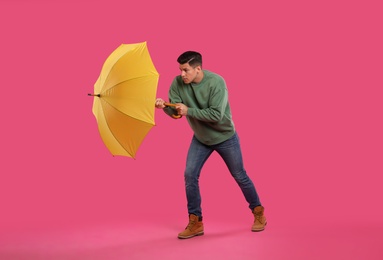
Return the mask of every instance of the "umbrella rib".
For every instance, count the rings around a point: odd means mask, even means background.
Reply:
[[[119,60],[123,58],[126,54],[126,53],[122,55],[114,62],[114,63],[110,69],[109,72],[113,70],[113,69],[117,64]],[[109,78],[110,74],[111,73],[108,73],[107,77],[106,77],[105,81],[106,83]],[[140,78],[139,76],[138,78]]]
[[[148,76],[152,76],[157,75],[159,74],[148,74],[141,76],[127,79],[120,82],[114,85],[107,90],[112,89],[121,84],[125,82],[138,79],[143,78]],[[110,73],[105,81],[106,82],[107,82],[107,78],[108,80]]]
[[[105,120],[106,124],[107,124],[108,128],[109,129],[111,134],[112,134],[114,138],[127,153],[133,158],[135,157],[126,149],[115,135],[111,130],[108,120]],[[102,104],[103,113],[105,114],[106,111],[105,110],[103,105]],[[121,114],[122,112],[117,109],[115,110],[119,111]],[[104,101],[110,105],[110,103],[109,103],[104,100]],[[112,107],[114,108],[113,105]]]
[[[125,114],[126,116],[130,116],[129,117],[137,120],[141,120],[139,118],[131,116],[132,115],[128,115],[124,113],[124,112],[117,108],[109,102],[107,100],[103,99],[103,101],[110,105],[110,106],[119,112]],[[144,122],[148,123],[149,122],[143,121]],[[149,124],[151,124],[150,122]],[[152,125],[154,125],[153,123]]]
[[[147,76],[140,76],[142,77],[137,77],[128,79],[120,82],[117,84],[116,84],[107,90],[110,90],[127,81],[129,81],[133,79],[137,79],[142,78]],[[118,111],[122,113],[123,113],[122,111],[118,109],[109,102],[108,101],[104,99],[104,101],[108,103],[110,106],[114,108]],[[138,120],[140,119],[130,116],[133,118]],[[101,96],[102,98],[102,95]]]
[[[119,60],[123,57],[124,57],[126,53],[122,55],[115,61],[110,69],[108,74],[104,82],[108,82],[107,81],[110,75],[110,73],[116,65]]]

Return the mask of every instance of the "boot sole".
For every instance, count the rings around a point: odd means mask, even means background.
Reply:
[[[178,236],[179,239],[185,239],[192,238],[192,237],[204,235],[204,232],[203,231],[189,236]]]
[[[252,229],[252,232],[259,232],[264,231],[267,224],[267,223],[266,221],[264,228],[262,229]]]
[[[252,232],[260,232],[265,230],[265,228],[262,229],[257,230],[253,230],[252,228]]]

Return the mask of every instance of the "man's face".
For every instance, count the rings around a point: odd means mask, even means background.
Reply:
[[[195,81],[201,69],[201,67],[199,66],[197,66],[194,68],[189,65],[189,64],[190,63],[180,64],[179,68],[181,72],[181,76],[185,84],[189,84]]]

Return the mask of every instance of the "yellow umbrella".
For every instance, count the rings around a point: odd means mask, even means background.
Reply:
[[[97,120],[99,132],[104,143],[113,156],[118,155],[135,158],[137,151],[143,140],[150,130],[155,125],[154,116],[156,93],[159,75],[151,59],[146,42],[132,44],[122,44],[115,50],[110,55],[106,60],[103,66],[99,77],[94,86],[94,94],[87,94],[94,97],[93,107],[92,111]]]

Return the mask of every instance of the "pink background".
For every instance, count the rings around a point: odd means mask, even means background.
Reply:
[[[0,259],[209,259],[217,257],[227,259],[382,259],[383,218],[382,199],[383,148],[382,91],[383,30],[382,5],[379,0],[331,1],[207,1],[133,1],[44,1],[0,0],[1,46],[1,107],[0,244]],[[246,170],[255,183],[268,217],[269,225],[264,233],[250,233],[252,216],[242,195],[219,157],[214,154],[203,170],[201,180],[205,228],[205,236],[184,241],[175,237],[188,223],[183,183],[183,171],[187,149],[192,134],[185,120],[172,120],[160,111],[156,110],[156,124],[138,151],[136,160],[123,157],[112,157],[102,142],[92,112],[92,98],[86,95],[91,93],[105,58],[122,43],[133,43],[147,41],[152,58],[160,75],[157,96],[165,98],[172,78],[179,73],[176,59],[181,52],[188,50],[200,51],[204,57],[204,67],[223,75],[227,81],[234,120],[241,140]]]

